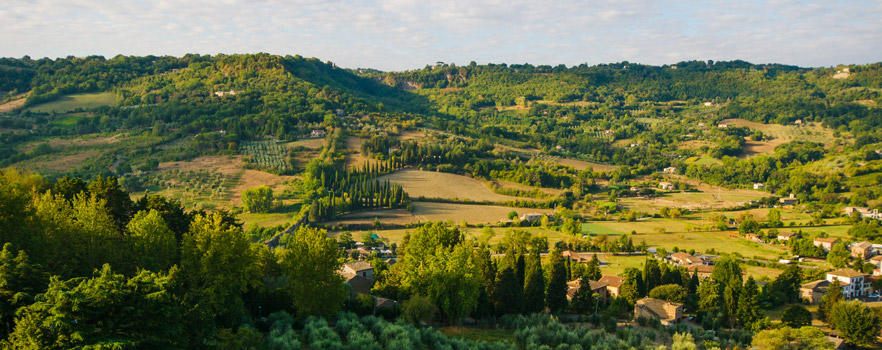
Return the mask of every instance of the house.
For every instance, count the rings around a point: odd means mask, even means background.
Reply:
[[[687,271],[697,275],[700,281],[710,277],[714,268],[714,266],[709,265],[697,264],[687,266]]]
[[[521,221],[527,221],[532,222],[540,220],[544,215],[545,214],[537,213],[527,213],[523,215],[520,218]]]
[[[598,281],[589,281],[590,287],[592,294],[596,294],[600,295],[603,300],[606,300],[608,295],[607,292],[607,285]],[[576,292],[580,289],[581,285],[581,280],[575,280],[567,282],[567,299],[572,300]]]
[[[375,297],[375,309],[393,308],[397,307],[398,303],[397,301],[389,299],[379,297]]]
[[[721,123],[716,127],[721,128],[728,128],[728,125],[726,124]]]
[[[871,286],[867,278],[869,275],[850,269],[840,269],[838,270],[831,271],[826,274],[826,280],[830,282],[837,280],[841,283],[843,295],[846,299],[851,299],[868,294]]]
[[[880,213],[878,209],[871,209],[864,207],[845,207],[843,210],[845,215],[850,216],[855,213],[859,213],[862,218],[882,219],[882,213]]]
[[[618,297],[620,293],[620,289],[625,280],[621,277],[613,275],[603,275],[598,282],[603,283],[607,285],[606,287],[608,294],[614,297]]]
[[[704,106],[706,107],[710,107],[713,106],[713,102],[707,101],[709,102],[704,102]]]
[[[345,111],[342,109],[335,109],[335,113],[337,116],[341,116],[345,115]]]
[[[675,167],[667,167],[663,169],[663,173],[666,174],[676,174],[677,170],[677,168]]]
[[[674,184],[669,182],[660,182],[659,184],[659,188],[661,188],[663,190],[673,190],[674,188]]]
[[[863,260],[867,260],[872,254],[872,243],[866,242],[855,243],[850,246],[851,255],[856,258],[859,258]]]
[[[873,270],[873,276],[878,276],[882,275],[882,255],[876,255],[867,262],[874,264],[877,268]]]
[[[373,282],[360,275],[344,275],[344,284],[349,287],[349,291],[351,296],[355,296],[359,294],[370,294]]]
[[[804,284],[800,288],[800,298],[814,304],[820,302],[822,296],[826,293],[829,286],[830,282],[826,280],[819,280]]]
[[[681,266],[686,266],[694,264],[699,264],[702,262],[701,259],[695,257],[687,253],[683,252],[677,252],[670,255],[669,258],[674,265]]]
[[[824,238],[818,237],[820,238],[815,238],[813,241],[814,246],[818,247],[822,247],[825,251],[830,251],[834,243],[838,242],[838,239],[834,238]]]
[[[313,138],[321,138],[325,137],[326,133],[324,130],[317,129],[313,129],[315,130],[312,130],[309,136]]]
[[[215,90],[214,95],[218,97],[230,96],[235,95],[241,92],[242,91],[230,90],[228,91],[216,91]]]
[[[779,203],[783,205],[794,205],[798,204],[798,199],[796,199],[794,194],[790,192],[789,197],[779,199]]]
[[[785,231],[784,232],[780,232],[777,236],[777,240],[782,241],[788,241],[792,238],[799,238],[799,235],[796,233]]]
[[[660,320],[662,325],[671,325],[678,322],[683,313],[683,304],[679,303],[674,303],[663,300],[651,298],[644,298],[636,301],[634,312],[635,319],[642,317],[648,319],[654,318]]]
[[[365,261],[355,261],[353,262],[348,262],[343,264],[341,270],[344,275],[352,274],[359,275],[373,282],[373,266],[369,263]]]
[[[392,257],[393,258],[388,258],[384,260],[389,266],[391,266],[398,262],[396,258]]]
[[[753,189],[756,190],[763,190],[764,188],[764,184],[762,183],[754,183],[753,185]]]

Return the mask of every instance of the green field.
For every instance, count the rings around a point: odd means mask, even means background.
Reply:
[[[107,91],[102,93],[87,93],[66,95],[54,101],[40,104],[29,107],[26,111],[45,113],[49,113],[54,111],[57,113],[66,113],[80,108],[87,109],[95,108],[101,106],[116,105],[118,101],[118,97],[113,93]]]
[[[89,118],[89,116],[83,115],[67,115],[56,119],[50,122],[50,125],[67,129],[67,128],[71,128],[77,125],[78,121],[84,119]]]

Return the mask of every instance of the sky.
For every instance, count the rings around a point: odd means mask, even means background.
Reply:
[[[41,57],[141,55],[227,54],[266,52],[274,54],[316,57],[343,67],[388,70],[419,69],[439,61],[461,65],[495,63],[547,65],[599,64],[625,61],[656,65],[670,64],[687,60],[744,60],[756,63],[780,63],[811,67],[882,62],[882,0],[847,1],[733,0],[719,1],[575,0],[540,1],[536,0],[368,0],[364,1],[262,0],[110,0],[4,0],[0,10],[0,57]]]

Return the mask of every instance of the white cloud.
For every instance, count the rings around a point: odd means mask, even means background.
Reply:
[[[50,0],[8,0],[0,12],[0,56],[57,57],[71,55],[161,54],[265,52],[313,56],[349,67],[373,67],[383,69],[414,69],[439,60],[464,64],[474,59],[480,63],[589,64],[622,61],[662,64],[695,59],[733,60],[740,59],[757,62],[775,62],[811,66],[882,61],[882,3],[873,0],[836,2],[775,0],[765,1],[664,1],[647,0],[613,1],[456,0],[442,1],[400,0],[293,0],[160,0],[156,1]]]

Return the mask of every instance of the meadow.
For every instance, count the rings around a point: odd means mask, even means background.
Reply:
[[[118,102],[118,96],[110,92],[104,92],[102,93],[84,93],[67,95],[53,101],[32,106],[26,109],[27,111],[43,113],[49,113],[53,112],[60,113],[65,113],[79,109],[89,109],[104,106],[116,105]]]

